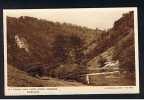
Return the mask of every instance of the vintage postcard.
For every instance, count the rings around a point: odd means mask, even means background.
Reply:
[[[119,8],[88,8],[54,9],[4,9],[3,12],[4,38],[4,63],[5,95],[8,96],[33,95],[63,95],[86,94],[132,94],[139,93],[139,74],[138,39],[138,18],[137,7],[123,7]]]

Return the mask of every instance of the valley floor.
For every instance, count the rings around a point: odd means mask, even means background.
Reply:
[[[8,86],[17,87],[48,87],[69,86],[88,86],[88,85],[75,81],[67,81],[60,79],[53,78],[49,77],[45,77],[48,79],[43,79],[30,76],[25,72],[22,71],[10,65],[8,65]],[[125,75],[119,75],[121,76],[116,78],[114,77],[109,77],[108,79],[108,76],[98,77],[97,78],[95,77],[91,79],[89,80],[91,80],[89,86],[91,85],[94,86],[134,86],[135,84],[134,79],[131,79],[131,75],[128,76],[130,77],[125,77]]]
[[[79,82],[74,81],[70,81],[72,82],[67,81],[54,78],[49,77],[48,80],[44,80],[40,79],[30,76],[26,73],[20,70],[19,70],[16,68],[10,65],[8,65],[8,86],[19,87],[48,87],[63,86],[83,86],[85,85]]]

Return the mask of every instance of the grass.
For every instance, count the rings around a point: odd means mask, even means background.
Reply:
[[[49,77],[48,80],[43,80],[30,76],[25,72],[18,69],[10,65],[8,65],[8,86],[13,87],[48,87],[63,86],[83,86],[84,84],[77,82],[74,81],[72,82],[67,81],[53,78]]]
[[[48,79],[46,80],[39,79],[35,77],[30,76],[25,72],[18,69],[10,65],[8,65],[8,86],[13,87],[50,87],[67,86],[87,86],[79,82],[73,81],[68,81],[54,78],[48,77]],[[96,86],[134,86],[135,84],[135,79],[131,79],[131,75],[129,75],[130,77],[124,77],[127,75],[120,75],[120,77],[118,78],[109,77],[111,78],[105,78],[108,76],[104,76],[92,77],[89,79],[91,80],[89,85]]]

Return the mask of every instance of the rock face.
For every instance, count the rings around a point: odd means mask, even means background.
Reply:
[[[26,42],[25,38],[21,38],[17,35],[15,35],[15,41],[17,45],[18,48],[26,49],[24,50],[28,53],[29,52],[28,45]]]
[[[115,46],[114,58],[116,59],[120,59],[119,60],[121,63],[121,69],[123,70],[134,71],[135,69],[135,55],[134,40],[134,12],[129,12],[128,14],[124,14],[122,18],[118,21],[115,22],[114,26],[114,30],[120,34],[124,36],[123,37]]]
[[[121,18],[117,21],[114,23],[113,29],[119,33],[125,33],[129,34],[130,33],[134,30],[134,13],[132,10],[131,12],[124,14],[123,14],[122,18]]]

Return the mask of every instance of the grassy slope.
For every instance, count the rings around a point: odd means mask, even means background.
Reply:
[[[48,79],[50,80],[41,80],[37,78],[30,76],[26,73],[20,70],[19,70],[16,68],[10,65],[8,65],[8,86],[13,86],[20,87],[18,86],[23,87],[46,87],[61,86],[80,86],[84,85],[82,83],[74,82],[70,82],[62,80],[51,78]]]

